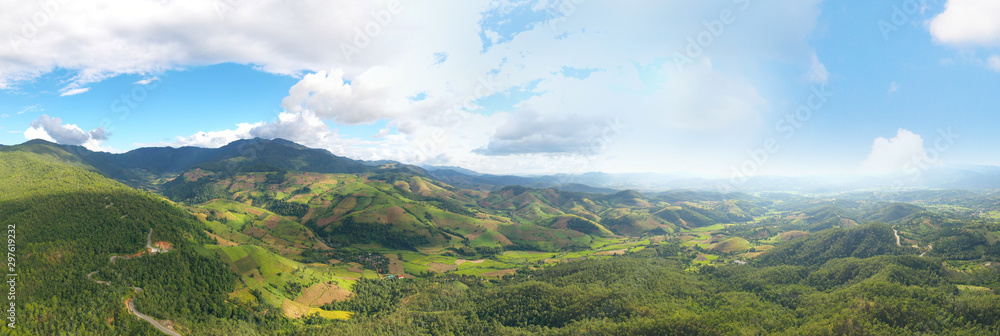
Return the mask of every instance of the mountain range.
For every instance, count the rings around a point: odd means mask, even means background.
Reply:
[[[995,191],[939,189],[892,190],[866,189],[819,194],[776,192],[720,192],[710,187],[656,191],[617,188],[648,180],[694,185],[718,182],[674,175],[597,173],[544,176],[508,176],[483,174],[455,167],[421,167],[389,161],[357,161],[283,140],[250,139],[215,148],[144,148],[116,155],[38,140],[0,148],[0,225],[15,227],[19,329],[14,335],[75,333],[80,334],[316,335],[339,334],[583,334],[602,329],[598,334],[850,334],[852,329],[877,334],[899,334],[918,329],[941,334],[989,334],[996,329],[1000,269],[992,264],[1000,259],[999,197]],[[952,186],[986,181],[999,170],[976,166],[928,170],[924,178]],[[821,179],[753,178],[747,184],[771,182],[780,189],[807,186],[813,190],[839,190]],[[935,316],[944,318],[933,325],[920,324]]]
[[[156,147],[140,148],[119,154],[91,151],[81,146],[61,145],[38,139],[12,146],[0,146],[0,151],[26,151],[53,154],[49,148],[59,148],[72,155],[65,160],[88,165],[106,175],[136,187],[155,188],[156,181],[196,167],[214,172],[263,171],[278,169],[322,173],[353,173],[370,172],[388,167],[431,178],[464,188],[494,190],[509,185],[518,185],[535,188],[555,188],[559,190],[593,193],[608,193],[629,189],[653,193],[679,189],[715,191],[739,191],[750,192],[785,191],[823,194],[862,190],[876,190],[897,192],[902,190],[943,189],[988,190],[1000,188],[1000,167],[979,165],[956,165],[936,166],[894,174],[875,176],[844,174],[817,176],[754,176],[743,178],[706,178],[688,174],[666,173],[641,173],[613,174],[597,172],[578,174],[535,175],[527,176],[486,174],[455,166],[415,166],[392,161],[370,161],[356,160],[335,155],[323,149],[313,149],[282,139],[267,139],[256,138],[235,141],[219,148],[181,147]]]

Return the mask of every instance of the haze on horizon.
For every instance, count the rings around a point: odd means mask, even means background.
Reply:
[[[280,1],[57,1],[0,3],[0,100],[0,143],[10,145],[40,139],[117,153],[145,146],[219,147],[237,139],[281,138],[350,158],[397,161],[420,165],[457,166],[485,173],[514,174],[681,172],[712,177],[746,175],[888,174],[949,164],[1000,164],[990,153],[1000,142],[996,106],[1000,106],[1000,2],[981,0],[855,2],[833,1],[602,2],[581,0],[521,1],[378,1],[323,3],[307,7]]]

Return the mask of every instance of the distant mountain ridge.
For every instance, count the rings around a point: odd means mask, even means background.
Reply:
[[[430,177],[458,187],[483,190],[494,190],[510,185],[593,193],[611,193],[628,189],[652,192],[682,189],[723,192],[741,191],[746,192],[781,191],[816,193],[833,193],[858,190],[962,189],[977,190],[1000,189],[1000,167],[981,165],[961,165],[932,167],[923,171],[877,177],[865,176],[753,176],[743,180],[702,178],[688,174],[666,173],[645,173],[611,174],[599,172],[534,176],[502,175],[486,174],[455,166],[415,166],[389,160],[365,161],[338,156],[324,149],[313,149],[288,140],[255,138],[239,140],[218,148],[182,147],[146,147],[119,154],[91,151],[81,146],[56,144],[38,139],[12,146],[0,146],[0,151],[25,151],[57,156],[67,162],[87,166],[107,176],[134,186],[149,187],[150,180],[196,168],[217,172],[227,172],[282,170],[324,173],[358,173],[371,172],[390,167],[421,176]],[[56,153],[52,148],[61,149],[70,155]]]
[[[235,173],[249,171],[287,170],[326,173],[360,173],[372,171],[378,168],[366,164],[362,161],[337,156],[326,150],[309,148],[283,139],[270,140],[255,138],[256,139],[238,140],[219,148],[179,147],[155,147],[141,148],[119,154],[91,151],[81,146],[55,144],[44,140],[32,140],[19,145],[1,147],[0,151],[23,151],[59,157],[63,161],[86,166],[107,176],[134,186],[148,187],[150,180],[166,175],[178,174],[184,171],[197,168],[215,172]],[[422,169],[410,165],[410,171],[421,173]]]

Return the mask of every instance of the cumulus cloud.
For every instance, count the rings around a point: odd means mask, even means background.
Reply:
[[[43,139],[61,144],[72,145],[80,145],[92,150],[97,150],[106,151],[110,149],[100,148],[100,143],[108,139],[103,126],[86,132],[76,125],[72,124],[62,124],[62,120],[57,117],[54,118],[47,115],[42,115],[30,123],[30,126],[24,133],[25,138],[29,140],[34,139]]]
[[[62,93],[85,88],[86,84],[121,74],[149,74],[186,67],[230,62],[251,65],[263,71],[301,77],[282,102],[283,112],[274,121],[241,123],[230,129],[185,135],[161,144],[218,147],[233,140],[251,137],[282,137],[357,158],[382,158],[414,163],[456,164],[486,171],[602,169],[580,165],[590,158],[613,154],[589,149],[588,142],[605,133],[607,117],[618,118],[623,124],[652,129],[648,138],[621,137],[625,148],[669,158],[679,143],[693,142],[729,146],[742,140],[728,138],[738,128],[752,128],[766,117],[770,103],[760,93],[763,85],[781,85],[749,79],[757,64],[783,64],[792,73],[806,73],[810,82],[824,83],[830,75],[808,42],[819,13],[819,0],[803,0],[754,3],[752,10],[731,2],[581,2],[567,15],[559,15],[558,1],[527,2],[490,0],[403,2],[400,12],[386,17],[387,1],[321,2],[299,5],[279,1],[235,2],[219,11],[216,3],[194,0],[139,0],[122,3],[100,0],[93,2],[65,2],[54,17],[31,38],[16,38],[17,50],[0,49],[0,87],[30,80],[59,68],[76,73]],[[733,11],[738,19],[696,54],[687,55],[688,40],[706,32],[705,20],[716,18],[723,9]],[[368,124],[385,119],[394,131],[382,131],[377,139],[347,139],[338,135],[336,125]],[[13,18],[30,17],[38,7],[0,4],[0,14]],[[509,13],[534,12],[535,23],[509,19]],[[562,75],[565,68],[596,70],[583,78]],[[0,31],[17,31],[22,20],[0,20]],[[671,59],[676,52],[689,56],[693,63],[678,66]],[[636,169],[659,169],[659,162]],[[519,127],[530,128],[533,133],[518,131]],[[774,97],[785,101],[799,97]]]
[[[871,152],[867,158],[863,161],[860,167],[860,172],[867,174],[888,174],[900,172],[906,168],[910,164],[917,162],[926,162],[926,153],[924,145],[924,141],[921,136],[905,129],[899,129],[895,137],[888,139],[881,137],[876,138],[873,143]]]
[[[477,153],[488,155],[503,155],[533,153],[560,154],[588,154],[595,151],[592,144],[596,139],[600,139],[603,128],[616,126],[598,118],[588,116],[570,115],[547,115],[529,111],[514,115],[498,128],[490,142],[486,147],[476,149]]]
[[[212,148],[221,147],[235,140],[257,138],[273,139],[280,138],[296,142],[311,147],[325,148],[337,141],[337,135],[323,121],[310,111],[304,111],[296,113],[286,112],[280,113],[277,120],[270,122],[246,123],[240,123],[233,129],[204,132],[200,132],[187,136],[178,136],[174,140],[149,144],[139,143],[138,146],[164,146],[177,147],[190,146]]]
[[[83,93],[82,85],[120,74],[145,74],[192,65],[203,65],[231,62],[253,65],[266,72],[289,74],[327,69],[333,65],[366,67],[380,60],[379,53],[370,51],[386,47],[373,38],[361,48],[364,57],[355,56],[354,62],[347,62],[341,47],[345,45],[354,46],[358,28],[362,29],[371,22],[378,24],[380,37],[396,34],[389,26],[378,23],[377,18],[386,19],[387,1],[319,2],[292,4],[282,1],[222,1],[179,0],[173,1],[149,0],[128,1],[99,0],[86,2],[56,1],[27,4],[7,1],[0,3],[0,12],[5,19],[0,20],[0,31],[10,32],[0,53],[0,88],[35,78],[58,68],[77,72],[63,94]],[[22,18],[45,18],[38,24]],[[388,24],[395,20],[389,15]]]
[[[264,123],[239,123],[236,129],[231,129],[215,131],[201,131],[188,136],[177,136],[175,140],[156,143],[136,143],[135,146],[146,147],[157,147],[161,146],[178,147],[192,146],[196,147],[215,148],[221,147],[233,141],[251,138],[250,131]]]
[[[929,25],[930,32],[936,40],[942,43],[962,46],[967,45],[990,46],[1000,46],[1000,20],[996,20],[1000,15],[1000,2],[992,0],[948,0],[942,13],[930,20]]]
[[[322,71],[307,75],[290,89],[289,94],[282,102],[284,110],[295,113],[310,110],[325,118],[345,124],[371,123],[380,119],[394,117],[406,105],[409,100],[392,91],[399,91],[392,86],[394,81],[390,71],[381,67],[375,67],[359,75],[349,82],[345,79],[343,70],[335,70],[329,73]]]

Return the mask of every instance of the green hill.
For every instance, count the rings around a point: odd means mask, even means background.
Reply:
[[[829,260],[839,258],[867,258],[882,255],[916,254],[912,248],[896,246],[892,228],[882,223],[872,223],[850,229],[830,229],[786,242],[768,251],[756,259],[759,264],[766,265],[788,264],[793,265],[815,265],[822,264]]]
[[[212,318],[242,318],[232,313],[239,310],[225,302],[227,292],[236,282],[218,261],[193,253],[207,238],[192,215],[154,194],[135,190],[90,171],[64,162],[67,154],[54,150],[46,153],[0,152],[0,224],[16,231],[17,287],[19,313],[18,330],[27,334],[57,334],[70,331],[86,334],[154,334],[155,330],[145,322],[130,318],[122,301],[133,294],[132,286],[144,287],[144,291],[136,297],[137,307],[159,318],[172,320],[193,330],[211,324]],[[146,255],[130,260],[120,259],[114,264],[108,264],[111,256],[133,255],[144,250],[147,234],[152,229],[152,240],[170,242],[176,251],[160,255]],[[103,285],[87,278],[95,270],[94,280],[110,281],[110,285]]]

